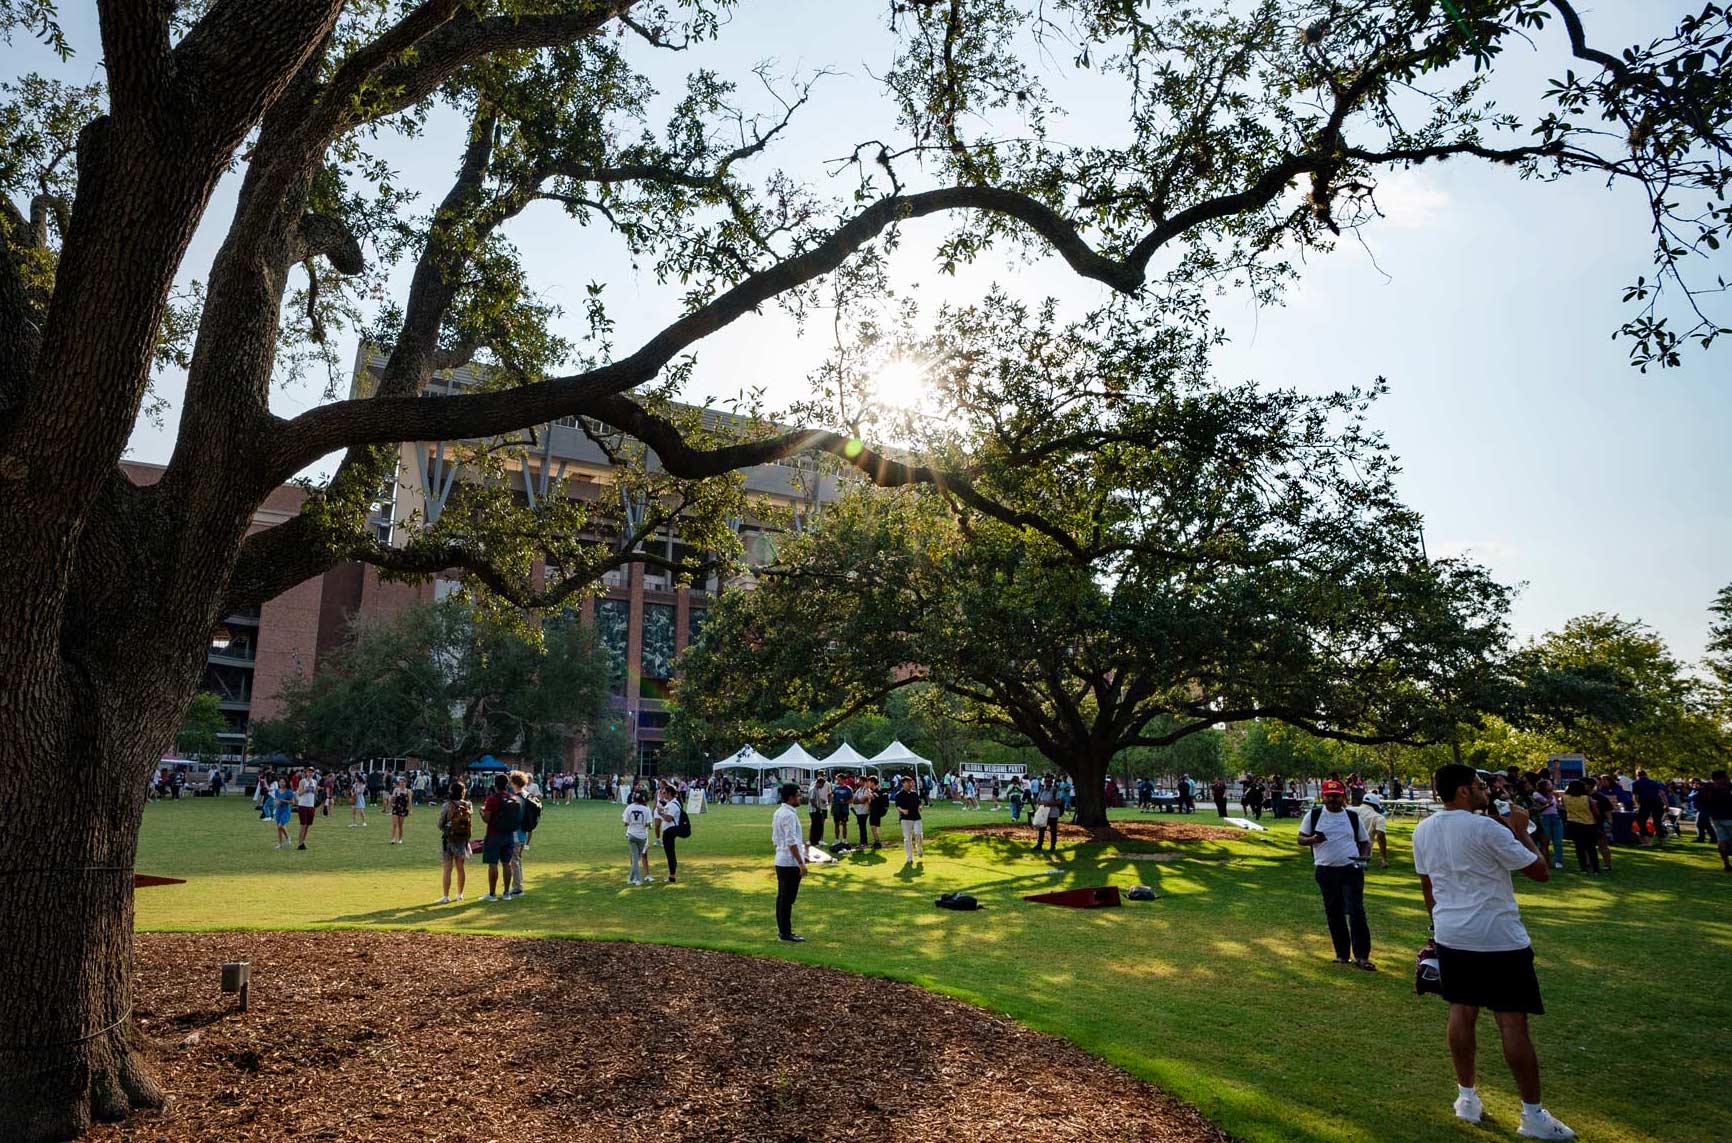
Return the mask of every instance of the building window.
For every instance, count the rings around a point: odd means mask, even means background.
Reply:
[[[602,647],[607,651],[612,667],[610,686],[615,694],[623,694],[626,675],[626,658],[628,639],[630,605],[626,600],[599,599],[595,605],[596,632]]]
[[[645,603],[643,611],[642,674],[647,679],[660,680],[664,682],[672,676],[672,664],[675,646],[676,609],[673,605]]]
[[[688,612],[688,645],[696,643],[709,618],[708,608],[691,607]]]

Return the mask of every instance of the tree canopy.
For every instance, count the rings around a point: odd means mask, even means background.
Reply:
[[[996,296],[944,315],[943,332],[917,346],[953,415],[922,426],[922,446],[968,477],[887,492],[859,482],[784,547],[753,593],[729,593],[684,661],[676,690],[683,714],[727,725],[750,737],[790,713],[813,712],[814,725],[827,726],[919,679],[963,701],[963,718],[1020,736],[1077,779],[1083,813],[1099,814],[1100,778],[1123,749],[1169,746],[1219,723],[1272,717],[1327,737],[1369,742],[1442,738],[1486,701],[1506,637],[1507,592],[1471,563],[1425,557],[1418,518],[1396,496],[1394,457],[1365,421],[1374,393],[1345,392],[1322,398],[1211,382],[1196,342],[1183,336],[1154,343],[1107,312],[1069,325]]]

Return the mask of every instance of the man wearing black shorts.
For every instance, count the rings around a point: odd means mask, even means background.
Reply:
[[[1436,771],[1432,789],[1445,808],[1416,826],[1412,841],[1414,863],[1433,923],[1442,995],[1450,1005],[1447,1040],[1458,1082],[1455,1115],[1465,1121],[1478,1124],[1484,1111],[1475,1082],[1476,1026],[1481,1008],[1493,1010],[1505,1055],[1523,1100],[1518,1135],[1548,1140],[1572,1140],[1576,1134],[1542,1107],[1539,1064],[1529,1033],[1528,1018],[1544,1012],[1530,943],[1514,896],[1509,874],[1518,870],[1532,881],[1549,881],[1550,866],[1528,835],[1528,813],[1514,805],[1503,818],[1484,814],[1490,803],[1487,786],[1469,766],[1451,764]]]
[[[890,795],[881,789],[878,777],[875,775],[868,778],[868,785],[871,795],[868,805],[868,822],[872,838],[872,850],[878,850],[882,848],[880,829],[881,824],[890,807]],[[862,845],[864,845],[864,833],[862,833]]]

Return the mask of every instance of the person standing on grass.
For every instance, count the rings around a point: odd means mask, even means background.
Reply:
[[[520,896],[524,895],[523,863],[534,830],[538,824],[542,808],[540,788],[527,773],[513,770],[508,777],[520,807],[519,825],[515,832],[506,896]]]
[[[441,837],[442,896],[437,903],[442,904],[463,900],[466,875],[466,859],[470,854],[473,825],[473,805],[465,797],[465,785],[459,779],[452,779],[446,791],[447,800],[441,810],[437,822]],[[457,891],[455,898],[450,895],[453,869],[456,875]]]
[[[917,857],[923,861],[923,823],[921,817],[920,797],[914,790],[912,778],[904,776],[900,789],[894,799],[901,826],[905,856],[905,865],[911,865]]]
[[[880,829],[882,821],[889,811],[890,805],[890,793],[882,787],[878,777],[874,775],[870,780],[870,794],[868,822],[872,838],[872,850],[878,850],[882,848]]]
[[[1449,764],[1435,772],[1432,789],[1445,808],[1417,825],[1412,839],[1414,863],[1434,931],[1442,996],[1450,1004],[1447,1041],[1458,1084],[1454,1113],[1465,1122],[1479,1123],[1484,1111],[1475,1080],[1477,1019],[1483,1007],[1493,1010],[1504,1054],[1523,1100],[1518,1136],[1548,1140],[1572,1140],[1576,1134],[1542,1106],[1539,1063],[1529,1032],[1529,1015],[1544,1015],[1532,948],[1513,893],[1511,874],[1517,871],[1536,883],[1550,880],[1550,867],[1528,835],[1529,814],[1515,805],[1502,817],[1487,816],[1489,789],[1470,766]]]
[[[491,902],[508,900],[510,896],[510,866],[514,854],[516,833],[521,823],[521,803],[512,793],[508,777],[502,773],[495,776],[492,792],[483,803],[482,814],[486,827],[483,844],[483,858],[488,870],[488,892],[482,901]],[[499,880],[502,867],[505,872],[504,894],[500,893]]]
[[[365,827],[367,823],[366,818],[366,799],[367,789],[364,779],[357,775],[351,788],[352,802],[351,813],[352,819],[350,825],[351,829],[357,826]]]
[[[1060,822],[1063,816],[1064,802],[1063,795],[1057,782],[1049,775],[1041,784],[1036,807],[1031,819],[1035,825],[1037,837],[1034,851],[1039,852],[1049,830],[1051,835],[1051,852],[1056,853]]]
[[[851,799],[851,809],[853,813],[857,847],[863,850],[868,846],[868,829],[876,776],[863,776],[857,779]]]
[[[313,777],[309,770],[301,770],[295,785],[297,814],[299,822],[298,849],[305,850],[308,831],[313,823],[315,808],[319,794],[319,784]]]
[[[807,870],[805,846],[795,809],[801,797],[800,788],[796,783],[788,782],[779,787],[779,804],[772,820],[772,840],[775,851],[774,865],[777,879],[776,916],[779,940],[792,943],[802,943],[805,939],[792,930],[792,911],[803,878]]]
[[[1371,849],[1357,815],[1346,807],[1347,792],[1341,780],[1329,779],[1322,784],[1322,805],[1314,807],[1302,821],[1297,839],[1300,845],[1312,849],[1315,877],[1321,892],[1337,964],[1351,963],[1363,971],[1376,971],[1370,957],[1371,939],[1363,902],[1364,861]]]
[[[402,844],[404,839],[404,828],[411,809],[412,796],[406,776],[398,776],[389,801],[391,832],[390,844]]]
[[[856,780],[844,775],[839,775],[834,785],[832,793],[831,817],[837,842],[847,842],[849,835],[848,825]]]
[[[1636,813],[1635,830],[1645,846],[1664,845],[1666,830],[1666,789],[1663,783],[1649,777],[1644,769],[1637,769],[1632,789],[1637,808]]]
[[[1359,818],[1363,835],[1369,847],[1375,848],[1379,856],[1381,869],[1389,867],[1386,834],[1387,820],[1382,811],[1383,803],[1382,796],[1374,792],[1364,792],[1360,806],[1353,810]]]
[[[1013,824],[1019,824],[1024,796],[1024,792],[1019,778],[1012,776],[1009,785],[1007,799]]]
[[[655,816],[647,805],[648,795],[640,790],[632,793],[628,804],[622,813],[631,866],[628,884],[636,887],[654,880],[648,876],[647,852],[651,826]]]
[[[288,826],[295,807],[296,795],[286,781],[272,781],[270,789],[271,802],[268,807],[275,825],[278,839],[276,848],[281,849],[291,845]]]
[[[677,844],[679,839],[690,834],[677,789],[665,783],[662,788],[662,797],[657,808],[658,829],[667,863],[667,883],[672,884],[677,883]]]
[[[1724,872],[1732,873],[1732,783],[1725,769],[1713,771],[1710,781],[1702,785],[1697,796],[1698,816],[1706,815],[1714,832],[1718,852],[1722,859]]]
[[[1564,820],[1561,810],[1560,798],[1550,780],[1542,778],[1536,783],[1530,812],[1537,813],[1543,850],[1548,851],[1552,868],[1563,869]]]
[[[1598,875],[1601,871],[1597,845],[1601,836],[1599,818],[1601,811],[1598,802],[1589,794],[1587,784],[1581,779],[1574,779],[1569,783],[1560,802],[1564,818],[1563,830],[1574,846],[1580,872]]]
[[[1211,783],[1211,793],[1219,818],[1226,818],[1228,814],[1228,789],[1227,784],[1223,778],[1218,777]]]
[[[832,792],[824,774],[820,772],[813,783],[808,800],[808,810],[810,822],[810,845],[820,845],[823,840],[825,823],[831,806]]]

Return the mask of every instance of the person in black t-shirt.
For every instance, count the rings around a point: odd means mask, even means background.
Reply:
[[[901,788],[894,798],[894,803],[901,821],[905,858],[905,865],[912,864],[917,857],[923,860],[923,824],[921,818],[921,796],[915,792],[913,778],[905,775],[901,782]]]

